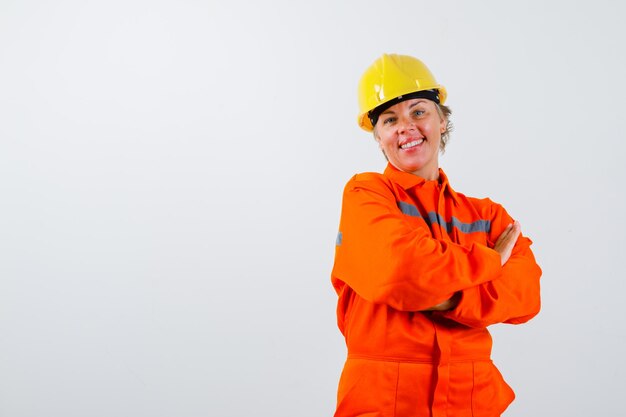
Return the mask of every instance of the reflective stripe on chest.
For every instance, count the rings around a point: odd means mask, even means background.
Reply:
[[[437,224],[451,234],[453,227],[464,233],[471,233],[478,232],[489,233],[491,229],[491,220],[480,219],[467,223],[461,221],[454,216],[451,216],[450,220],[446,221],[442,215],[435,212],[428,212],[426,216],[422,216],[416,206],[402,201],[398,201],[398,206],[402,213],[409,216],[423,218],[430,228],[433,224]]]

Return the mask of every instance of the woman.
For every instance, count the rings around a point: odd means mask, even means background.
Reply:
[[[339,327],[346,339],[348,354],[339,385],[336,416],[492,417],[501,415],[514,398],[513,392],[490,360],[491,340],[487,327],[495,323],[524,323],[540,310],[539,283],[541,272],[530,249],[531,240],[520,235],[520,225],[499,205],[489,200],[468,197],[452,189],[444,172],[439,168],[438,157],[448,139],[450,110],[445,106],[446,92],[422,62],[412,57],[399,55],[382,55],[364,74],[359,85],[359,126],[372,133],[388,162],[384,174],[368,173],[354,175],[345,187],[332,281],[339,297],[337,312]]]

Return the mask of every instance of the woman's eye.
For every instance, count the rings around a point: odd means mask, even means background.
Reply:
[[[415,112],[414,110],[414,115],[418,116],[422,116],[420,115],[424,114],[424,111],[420,110],[416,110]]]
[[[390,117],[388,118],[387,118],[383,120],[383,124],[390,124],[394,122],[395,120],[395,118],[394,117]]]

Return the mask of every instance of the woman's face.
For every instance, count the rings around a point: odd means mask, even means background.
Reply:
[[[412,173],[428,180],[438,179],[438,158],[441,139],[441,134],[445,132],[446,120],[440,115],[434,102],[427,99],[418,98],[403,101],[392,106],[381,114],[375,126],[375,137],[389,162],[401,171]]]

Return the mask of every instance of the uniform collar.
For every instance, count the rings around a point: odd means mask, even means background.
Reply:
[[[420,187],[430,181],[416,175],[402,171],[393,166],[392,164],[388,163],[384,171],[384,175],[399,185],[406,190],[416,187]],[[447,177],[443,170],[439,167],[439,177],[438,181],[442,187],[442,190],[446,192],[458,203],[458,198],[457,194],[450,185]]]

